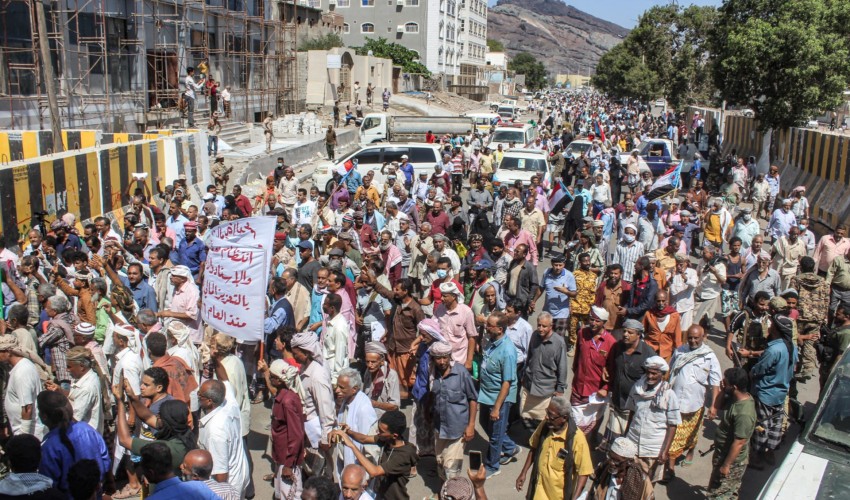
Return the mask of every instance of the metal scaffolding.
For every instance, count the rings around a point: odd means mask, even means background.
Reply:
[[[11,114],[11,128],[32,128],[16,117],[37,103],[38,128],[49,128],[49,111],[45,85],[55,85],[63,128],[80,128],[97,119],[102,120],[107,131],[121,131],[128,112],[137,122],[158,127],[179,117],[178,103],[187,66],[201,68],[223,86],[230,86],[233,106],[242,109],[233,119],[250,122],[260,119],[265,112],[280,114],[298,112],[297,44],[299,25],[304,23],[306,10],[317,11],[296,0],[56,0],[45,3],[48,36],[56,77],[54,82],[44,81],[37,40],[35,0],[0,0],[0,110]],[[196,112],[209,109],[209,97],[197,99]]]

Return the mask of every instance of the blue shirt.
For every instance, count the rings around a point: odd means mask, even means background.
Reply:
[[[412,184],[413,180],[414,172],[414,168],[412,164],[408,162],[400,168],[405,176],[405,184]]]
[[[134,287],[125,276],[119,275],[121,283],[132,292],[134,300],[140,309],[150,309],[154,312],[158,312],[158,304],[155,291],[144,278],[140,283]]]
[[[61,257],[65,249],[72,248],[80,252],[82,245],[80,238],[74,234],[69,233],[65,242],[63,243],[57,243],[56,247],[56,255]]]
[[[469,413],[470,401],[476,401],[476,392],[472,378],[468,370],[461,363],[452,363],[449,374],[445,378],[435,374],[431,389],[434,398],[433,415],[433,421],[437,436],[441,439],[448,439],[452,440],[461,438],[469,422]]]
[[[480,388],[478,398],[479,404],[494,405],[501,389],[502,383],[506,381],[510,382],[510,389],[506,401],[512,403],[516,402],[517,390],[517,354],[514,343],[504,334],[499,340],[492,342],[484,350],[482,363],[479,372]]]
[[[174,231],[175,235],[175,239],[174,243],[175,247],[179,247],[180,243],[185,239],[184,223],[189,221],[186,217],[181,214],[175,218],[169,215],[166,219],[166,226]]]
[[[774,177],[769,175],[765,177],[769,187],[769,192],[771,197],[775,197],[778,195],[780,187],[780,177]]]
[[[197,276],[201,263],[205,261],[207,256],[206,247],[200,238],[195,237],[191,243],[184,238],[178,246],[177,254],[178,264],[184,265],[188,267],[194,276]]]
[[[271,313],[269,317],[264,320],[264,333],[267,335],[272,333],[282,325],[291,324],[289,325],[294,326],[294,314],[291,306],[286,298],[282,297],[272,305]]]
[[[789,354],[783,339],[775,339],[768,342],[767,347],[751,370],[751,375],[753,379],[753,394],[761,403],[771,406],[777,406],[784,403],[789,390],[794,371],[794,366],[797,360],[797,346],[793,345],[793,359],[789,359]]]
[[[103,438],[89,424],[82,422],[72,422],[66,432],[67,436],[74,449],[74,454],[62,443],[58,429],[51,430],[44,438],[42,446],[39,473],[51,478],[54,486],[70,498],[67,476],[72,465],[80,460],[91,459],[98,463],[101,481],[111,465],[110,455]]]
[[[422,341],[418,347],[416,355],[418,359],[415,382],[411,390],[411,392],[416,401],[421,403],[429,391],[430,367],[430,355],[428,351],[429,345]]]
[[[174,499],[189,500],[220,500],[219,496],[212,492],[208,486],[201,481],[182,481],[177,477],[176,476],[156,484],[152,494],[146,498],[149,500],[170,500]]]
[[[555,287],[565,287],[572,292],[578,291],[574,275],[567,270],[563,270],[560,276],[555,276],[553,270],[549,269],[544,274],[541,287],[546,295],[544,310],[552,315],[553,319],[564,319],[569,317],[570,309],[570,297],[564,293],[555,290]]]
[[[640,216],[645,217],[647,216],[647,208],[649,202],[645,196],[641,195],[635,202],[635,209],[639,212]],[[660,201],[656,201],[652,202],[657,206],[657,213],[661,213],[662,206]]]
[[[346,182],[349,193],[353,196],[356,191],[362,184],[362,177],[356,169],[356,167],[348,176]]]

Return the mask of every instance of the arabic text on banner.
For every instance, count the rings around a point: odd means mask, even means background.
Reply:
[[[217,330],[244,341],[263,340],[263,327],[266,305],[265,291],[266,287],[267,262],[264,249],[238,246],[229,246],[219,240],[224,246],[211,245],[208,251],[204,283],[202,291],[202,317],[205,322]]]

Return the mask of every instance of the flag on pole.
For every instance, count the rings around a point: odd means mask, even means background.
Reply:
[[[336,173],[338,173],[341,177],[346,175],[355,168],[355,163],[350,159],[342,163],[337,164],[335,168]]]
[[[662,175],[657,178],[651,187],[647,197],[648,201],[653,201],[662,197],[674,190],[679,189],[680,185],[681,171],[683,164],[683,159],[678,164],[672,167]]]
[[[573,198],[560,179],[558,179],[549,197],[549,201],[550,211],[553,213],[560,213],[564,208]]]

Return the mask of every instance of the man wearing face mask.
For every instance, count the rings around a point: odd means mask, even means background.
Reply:
[[[735,219],[734,224],[731,229],[731,233],[727,239],[729,240],[733,237],[737,237],[741,239],[743,249],[749,248],[754,238],[761,233],[761,229],[757,220],[753,218],[751,208],[747,207],[742,209],[741,215]]]
[[[706,211],[703,217],[703,229],[705,236],[705,244],[710,243],[718,249],[722,249],[724,239],[722,238],[726,235],[732,220],[731,214],[724,206],[722,198],[714,198],[710,210]]]
[[[782,206],[774,211],[765,230],[765,235],[772,236],[772,242],[774,242],[783,236],[787,236],[791,228],[797,226],[796,218],[791,209],[792,203],[792,199],[786,199],[782,201]]]
[[[423,298],[419,300],[419,303],[426,306],[433,305],[435,309],[442,303],[442,285],[446,283],[453,283],[459,290],[463,289],[451,268],[451,260],[447,257],[441,257],[437,259],[436,279],[430,285],[429,293]]]
[[[637,232],[637,227],[632,224],[628,224],[623,230],[623,236],[618,244],[614,255],[613,262],[622,266],[623,272],[623,280],[632,283],[635,272],[635,265],[639,257],[645,255],[643,244],[636,240]]]
[[[800,230],[800,238],[806,246],[807,254],[810,258],[813,256],[817,240],[815,235],[810,228],[810,220],[805,217],[799,220],[798,227]]]

